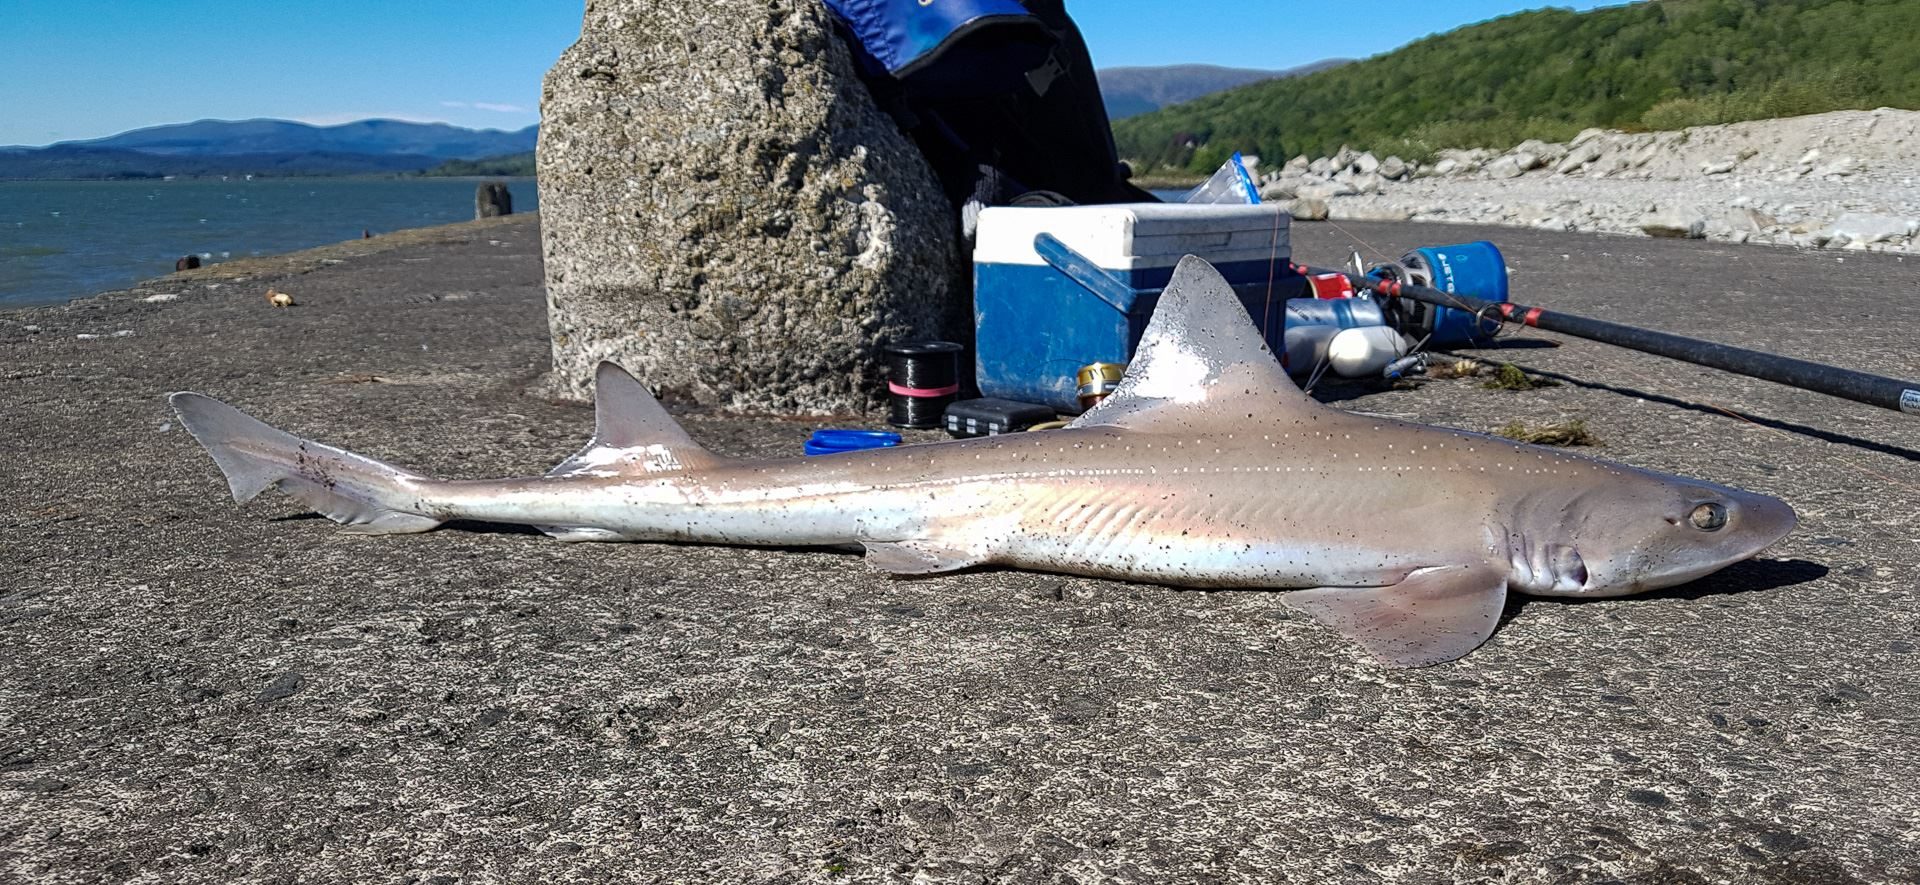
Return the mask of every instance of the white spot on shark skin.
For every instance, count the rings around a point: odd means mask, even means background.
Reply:
[[[668,445],[650,444],[641,446],[625,447],[602,446],[577,455],[574,467],[562,475],[583,475],[601,477],[614,477],[622,475],[621,466],[639,464],[649,473],[678,471],[685,467],[679,455]]]
[[[1197,403],[1208,399],[1208,387],[1205,383],[1213,371],[1206,359],[1188,347],[1170,347],[1162,344],[1162,349],[1155,353],[1152,371],[1138,378],[1132,389],[1136,396],[1179,403]]]

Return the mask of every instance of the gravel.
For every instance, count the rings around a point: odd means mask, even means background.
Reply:
[[[1920,252],[1920,112],[1882,108],[1655,133],[1589,130],[1565,145],[1528,141],[1506,152],[1448,149],[1424,166],[1347,150],[1331,158],[1296,158],[1263,182],[1270,198],[1322,200],[1332,221],[1410,219],[1418,220],[1666,236],[1880,252]],[[1299,216],[1312,221],[1319,206],[1307,205]]]

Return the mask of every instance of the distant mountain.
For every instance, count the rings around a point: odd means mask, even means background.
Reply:
[[[1116,120],[1152,111],[1251,83],[1306,75],[1348,63],[1347,59],[1330,59],[1284,70],[1239,69],[1206,65],[1180,65],[1153,67],[1116,67],[1098,70],[1098,77],[1109,117]]]
[[[537,136],[537,125],[514,131],[468,129],[447,124],[375,119],[324,127],[284,120],[258,119],[238,121],[208,120],[138,129],[99,139],[61,143],[53,146],[122,149],[169,156],[225,156],[248,154],[327,152],[383,156],[420,155],[444,159],[472,159],[533,150]]]
[[[96,179],[231,175],[301,176],[410,173],[428,170],[448,161],[483,159],[532,152],[537,140],[537,125],[514,131],[465,129],[457,126],[374,119],[325,127],[283,120],[260,119],[240,121],[205,120],[135,130],[99,139],[64,142],[42,148],[0,148],[0,179]]]
[[[417,154],[381,155],[319,151],[295,153],[265,153],[210,156],[167,156],[127,150],[69,145],[58,145],[42,149],[0,149],[0,179],[131,179],[173,176],[196,177],[228,175],[313,176],[422,172],[442,162],[439,158]]]

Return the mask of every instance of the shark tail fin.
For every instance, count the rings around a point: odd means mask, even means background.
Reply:
[[[246,502],[268,488],[277,486],[317,512],[360,533],[377,534],[421,532],[436,528],[443,520],[423,513],[423,504],[417,485],[427,478],[382,462],[300,438],[271,427],[216,399],[195,393],[174,393],[168,400],[188,432],[201,443],[224,473],[235,501]]]
[[[596,430],[593,438],[584,448],[549,471],[549,476],[593,475],[604,476],[637,476],[719,466],[724,460],[697,444],[637,379],[613,362],[603,362],[597,367],[595,385]]]

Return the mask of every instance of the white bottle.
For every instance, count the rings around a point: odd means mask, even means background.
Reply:
[[[1371,299],[1291,299],[1286,304],[1284,317],[1285,327],[1283,335],[1283,364],[1290,373],[1304,377],[1313,372],[1327,357],[1329,342],[1339,331],[1361,327],[1384,327],[1385,319],[1380,305]]]
[[[1408,346],[1404,338],[1392,329],[1382,325],[1340,330],[1327,344],[1327,355],[1332,371],[1344,378],[1357,378],[1377,375],[1391,362],[1407,353]]]

